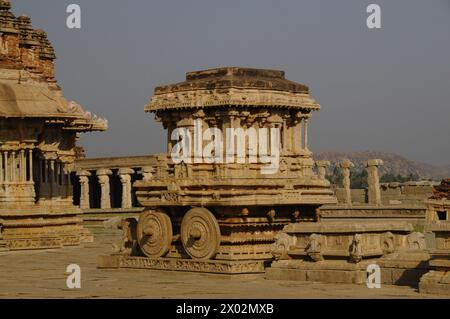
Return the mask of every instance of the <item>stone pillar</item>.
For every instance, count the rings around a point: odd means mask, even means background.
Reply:
[[[19,153],[19,180],[20,182],[24,182],[26,179],[26,172],[25,167],[26,169],[26,163],[24,159],[24,151],[22,148]]]
[[[291,152],[291,143],[290,128],[288,124],[290,120],[290,115],[284,115],[283,118],[283,135],[282,140],[283,150],[283,154],[287,154],[287,153]]]
[[[109,209],[111,208],[110,187],[110,183],[109,176],[112,175],[112,171],[108,169],[98,169],[96,173],[97,177],[101,187],[101,208],[104,209]]]
[[[11,176],[10,174],[11,179],[10,179],[12,182],[16,182],[16,153],[17,152],[13,151],[11,153]]]
[[[302,147],[302,124],[303,116],[301,112],[298,112],[292,120],[293,127],[291,128],[292,140],[293,147],[292,148],[293,153],[297,154],[301,153]]]
[[[3,151],[0,151],[0,182],[2,183],[4,182],[4,178],[3,167],[4,166],[3,161],[4,163],[3,156]]]
[[[341,168],[341,173],[343,177],[344,201],[344,204],[350,205],[352,204],[351,193],[350,169],[350,168],[354,166],[349,160],[345,160],[339,163],[339,167]]]
[[[4,166],[4,182],[8,182],[9,178],[8,180],[8,151],[4,151],[3,153],[4,161],[3,160]]]
[[[329,161],[325,161],[321,160],[322,161],[316,161],[315,163],[318,169],[318,175],[320,179],[325,179],[326,177],[326,171],[329,166],[330,166],[330,162]]]
[[[131,179],[131,175],[134,174],[134,170],[129,168],[120,168],[118,172],[122,185],[122,208],[132,208],[132,190]]]
[[[89,209],[90,207],[90,198],[89,181],[89,177],[92,174],[88,171],[80,171],[76,173],[79,178],[80,186],[80,208],[83,209]]]
[[[305,117],[304,121],[304,125],[303,142],[303,148],[305,151],[309,151],[308,140],[308,125],[309,117]]]
[[[33,174],[33,150],[31,149],[29,149],[29,159],[28,157],[29,163],[29,181],[32,182],[34,181]]]
[[[383,165],[383,161],[379,159],[374,159],[366,162],[365,165],[367,170],[368,176],[368,200],[369,204],[376,205],[381,205],[381,195],[379,177],[378,170],[378,166]]]

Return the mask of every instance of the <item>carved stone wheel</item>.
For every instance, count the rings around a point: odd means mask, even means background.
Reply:
[[[219,250],[221,237],[219,225],[214,215],[207,208],[193,208],[187,212],[184,217],[181,224],[181,239],[184,249],[191,258],[205,260],[214,258]]]
[[[155,258],[164,257],[170,249],[173,236],[172,224],[169,216],[164,212],[160,210],[152,210],[144,212],[140,215],[137,227],[137,237],[139,245],[143,253],[150,258]]]

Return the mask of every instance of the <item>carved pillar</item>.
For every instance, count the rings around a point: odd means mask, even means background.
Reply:
[[[54,159],[50,159],[49,162],[50,167],[49,168],[49,177],[50,187],[50,191],[49,193],[51,198],[53,198],[55,194],[55,187],[56,189],[55,180],[55,161]]]
[[[90,200],[89,181],[89,177],[92,174],[88,171],[80,171],[76,173],[79,178],[80,186],[80,208],[83,209],[89,209],[90,207]]]
[[[3,168],[4,166],[3,161],[4,163],[3,156],[3,151],[0,151],[0,183],[3,183],[4,181],[4,175]]]
[[[111,208],[110,187],[110,183],[109,176],[112,175],[112,171],[108,169],[98,169],[96,173],[97,177],[101,187],[101,208],[104,209],[109,209]]]
[[[19,151],[19,171],[18,169],[19,177],[19,181],[22,182],[26,180],[26,173],[25,169],[26,167],[24,157],[24,151],[23,149]]]
[[[17,152],[13,151],[11,153],[11,167],[10,165],[11,171],[11,181],[14,182],[16,181],[16,153]]]
[[[132,190],[131,179],[131,175],[135,173],[133,169],[125,168],[121,168],[123,169],[119,169],[118,173],[122,184],[122,208],[132,208]]]
[[[305,151],[309,151],[308,140],[308,125],[309,117],[305,117],[304,121],[304,125],[303,142],[303,148]]]
[[[292,151],[296,154],[297,154],[301,153],[302,145],[302,123],[303,117],[302,119],[302,114],[299,112],[292,121],[293,127],[291,128],[292,132],[292,145],[293,143]]]
[[[66,182],[65,180],[66,196],[68,198],[73,198],[73,188],[71,180],[71,172],[74,170],[73,165],[74,167],[73,163],[64,163],[64,167],[63,168],[65,175]],[[88,198],[88,203],[89,201],[89,196]],[[89,193],[89,188],[88,191]]]
[[[340,163],[339,164],[343,178],[344,199],[344,204],[350,205],[352,204],[351,195],[351,189],[350,172],[350,168],[354,166],[349,160],[345,160]]]
[[[4,174],[3,180],[6,182],[4,183],[8,182],[8,151],[4,151],[3,154],[3,164],[5,168],[4,167],[5,172],[5,176]]]
[[[29,181],[32,182],[34,181],[33,176],[33,150],[31,149],[29,149],[29,158],[28,156],[29,164]]]
[[[367,170],[368,176],[368,200],[369,204],[376,205],[381,205],[381,195],[379,177],[378,170],[378,166],[383,165],[383,161],[379,159],[374,159],[366,162],[365,165]]]
[[[316,163],[315,163],[318,169],[318,175],[320,179],[325,179],[326,177],[326,171],[329,166],[330,166],[330,162],[328,161],[316,161]]]

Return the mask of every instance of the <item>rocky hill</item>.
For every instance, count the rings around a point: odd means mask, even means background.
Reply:
[[[363,164],[366,160],[378,158],[384,160],[384,166],[380,167],[380,174],[382,175],[386,173],[397,175],[399,174],[403,176],[417,175],[422,179],[426,179],[441,180],[450,177],[450,165],[439,166],[425,163],[416,162],[394,153],[372,151],[356,152],[340,152],[327,151],[323,152],[314,152],[314,160],[328,160],[332,163],[332,167],[336,165],[336,163],[343,159],[348,159],[355,164],[355,169],[363,169]]]

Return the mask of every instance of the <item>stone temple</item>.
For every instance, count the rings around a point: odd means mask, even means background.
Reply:
[[[92,131],[104,131],[107,127],[107,122],[85,111],[77,103],[66,101],[54,77],[54,66],[55,54],[44,30],[33,30],[29,17],[24,16],[16,17],[11,13],[9,1],[0,0],[0,172],[0,242],[3,249],[12,250],[60,247],[64,245],[75,245],[87,240],[92,240],[92,236],[81,226],[80,209],[73,205],[70,173],[74,167],[76,141],[80,133]]]
[[[187,73],[185,82],[156,88],[152,100],[146,107],[146,112],[152,112],[168,131],[168,152],[144,178],[134,183],[138,202],[146,208],[140,215],[136,228],[129,231],[137,237],[130,239],[138,245],[138,250],[158,267],[180,259],[185,260],[187,269],[199,267],[207,271],[227,265],[238,272],[252,267],[261,270],[262,261],[272,259],[271,248],[277,233],[292,221],[316,221],[320,205],[335,203],[336,199],[327,180],[313,171],[315,165],[308,147],[308,123],[313,111],[317,111],[320,107],[310,96],[308,87],[285,79],[283,71],[229,67]],[[266,175],[261,172],[265,164],[257,159],[250,161],[250,134],[226,135],[222,144],[235,146],[241,143],[247,151],[239,161],[200,162],[194,155],[176,164],[170,156],[174,146],[173,131],[184,127],[195,138],[209,127],[224,132],[228,129],[252,129],[273,148],[279,148],[279,167],[274,174]],[[260,133],[262,128],[279,128],[280,139],[273,142],[274,137]],[[223,147],[218,147],[213,155],[221,159],[227,156],[217,154],[225,151]],[[201,141],[201,147],[206,147],[206,141]]]

